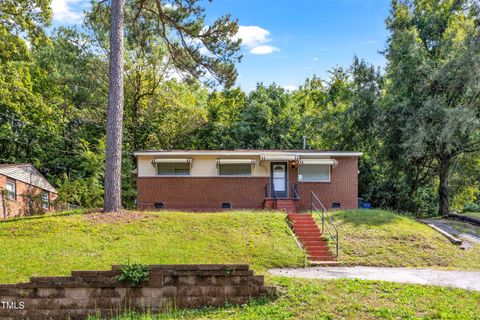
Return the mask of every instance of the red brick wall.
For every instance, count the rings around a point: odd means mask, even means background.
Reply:
[[[354,157],[350,158],[337,158],[338,164],[336,167],[332,167],[331,172],[331,182],[297,182],[300,196],[300,210],[309,210],[311,201],[311,192],[312,190],[327,209],[331,208],[333,203],[340,203],[342,209],[353,209],[358,207],[358,158]],[[295,173],[289,175],[297,181],[297,169],[294,169]]]
[[[139,177],[137,180],[137,200],[139,209],[153,209],[155,203],[163,203],[166,209],[171,208],[189,210],[219,210],[224,202],[231,203],[232,209],[245,208],[255,208],[259,209],[263,208],[263,203],[265,196],[265,192],[264,188],[269,179],[266,177]]]
[[[137,177],[137,207],[144,210],[153,209],[155,203],[163,203],[165,208],[189,210],[220,210],[223,202],[231,203],[233,209],[243,208],[262,209],[265,196],[265,185],[270,182],[270,177]],[[297,183],[300,199],[300,210],[310,210],[311,191],[314,191],[317,196],[326,208],[330,208],[334,202],[339,202],[342,208],[357,208],[358,186],[358,162],[356,157],[337,159],[338,165],[331,172],[331,182],[320,183],[316,182],[298,182],[298,168],[288,167],[288,186],[289,196],[291,196],[291,186]]]
[[[6,203],[5,206],[8,212],[7,217],[21,216],[25,216],[30,215],[29,200],[28,195],[32,194],[35,195],[40,195],[44,190],[40,188],[36,187],[30,187],[30,185],[20,181],[8,178],[0,174],[0,189],[5,189],[7,179],[12,180],[16,182],[16,197],[15,202],[5,198]],[[0,220],[4,218],[4,210],[3,205],[0,197]],[[51,203],[56,199],[57,195],[54,193],[49,192],[49,199]],[[51,206],[47,211],[52,211],[55,209]]]

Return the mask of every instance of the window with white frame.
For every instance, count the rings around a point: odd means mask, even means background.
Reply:
[[[168,176],[172,175],[177,176],[183,176],[190,175],[190,163],[186,162],[172,162],[170,163],[157,163],[156,166],[157,171],[157,175],[164,176]]]
[[[48,192],[43,192],[42,195],[42,208],[44,209],[48,209],[49,207],[49,196]]]
[[[250,163],[228,163],[223,164],[219,164],[219,175],[225,175],[229,176],[233,175],[244,176],[250,176],[251,174],[252,168],[252,164]]]
[[[6,189],[8,194],[8,198],[13,201],[17,200],[16,199],[16,185],[15,181],[11,180],[7,180],[6,185]]]
[[[330,182],[330,165],[320,164],[304,164],[299,167],[299,175],[298,177],[299,181],[324,182]]]

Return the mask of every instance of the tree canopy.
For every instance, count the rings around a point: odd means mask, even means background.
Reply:
[[[259,84],[249,93],[234,85],[236,76],[235,65],[240,59],[236,20],[226,14],[208,27],[205,23],[205,12],[198,1],[177,1],[127,0],[125,8],[124,101],[122,156],[122,204],[129,209],[135,205],[134,151],[144,149],[165,149],[302,148],[304,136],[307,148],[361,151],[359,196],[372,202],[374,206],[421,214],[434,214],[448,210],[480,209],[480,173],[478,167],[480,156],[480,20],[478,4],[468,0],[411,0],[393,1],[386,25],[390,33],[385,52],[387,65],[384,71],[357,57],[352,57],[352,65],[333,68],[324,79],[312,74],[297,90],[287,91],[277,84]],[[60,201],[87,207],[98,207],[102,205],[106,140],[105,133],[108,93],[109,7],[107,2],[96,2],[87,16],[84,30],[63,27],[47,31],[51,16],[48,2],[3,1],[0,6],[0,162],[32,162],[60,191]]]

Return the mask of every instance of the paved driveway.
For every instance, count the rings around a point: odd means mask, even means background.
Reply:
[[[354,267],[317,267],[292,269],[288,268],[282,269],[272,269],[268,271],[272,274],[278,276],[323,279],[337,279],[342,278],[389,281],[401,283],[424,284],[449,287],[454,287],[478,291],[480,291],[480,272],[462,271],[442,271],[430,269],[391,268],[375,267],[365,267],[358,266]]]

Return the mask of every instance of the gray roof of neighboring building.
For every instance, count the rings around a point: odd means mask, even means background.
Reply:
[[[42,174],[30,164],[0,164],[0,174],[10,178],[16,180],[26,183],[50,192],[57,193],[56,189],[52,186]]]

